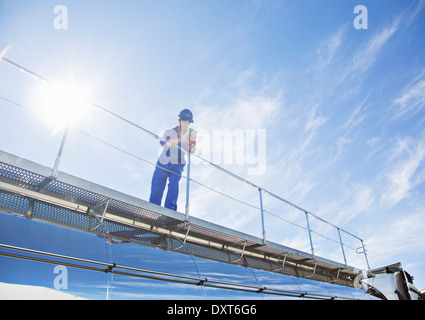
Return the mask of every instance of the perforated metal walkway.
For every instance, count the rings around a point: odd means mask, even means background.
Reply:
[[[25,216],[30,219],[37,219],[109,237],[113,241],[127,241],[174,251],[184,254],[188,253],[205,258],[300,277],[353,287],[355,278],[361,273],[356,268],[348,266],[268,241],[264,243],[262,239],[221,226],[192,216],[185,220],[185,215],[150,203],[145,201],[84,180],[61,172],[56,177],[52,177],[52,169],[4,152],[0,150],[0,209]]]

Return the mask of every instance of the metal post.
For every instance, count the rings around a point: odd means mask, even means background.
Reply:
[[[368,260],[365,247],[362,239],[361,241],[360,239],[362,246],[365,257],[368,268],[368,270],[370,270],[370,266]]]
[[[190,203],[189,203],[190,179],[190,175],[191,159],[190,152],[188,152],[188,157],[187,176],[186,193],[186,197],[185,216],[185,221],[187,221],[189,217],[189,207]]]
[[[58,169],[62,154],[65,142],[67,137],[68,131],[68,127],[66,127],[66,128],[63,135],[60,147],[58,153],[57,158],[56,158],[53,170],[52,177],[55,177],[55,179],[58,175]]]
[[[263,205],[262,194],[262,190],[263,189],[259,188],[260,201],[261,217],[262,225],[262,229],[263,243],[265,246],[266,242],[266,236],[264,220],[264,212]]]
[[[346,268],[347,266],[347,262],[344,249],[342,239],[340,232],[340,230],[338,227],[337,229],[340,241],[340,243],[342,251],[345,264]]]
[[[309,226],[308,212],[304,211],[306,215],[307,226],[309,235],[310,244],[311,248],[312,256],[314,259],[314,250],[312,238],[311,233],[310,224]]]

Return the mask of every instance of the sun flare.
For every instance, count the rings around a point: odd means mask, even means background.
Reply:
[[[86,117],[90,106],[86,99],[86,89],[73,82],[63,84],[51,84],[45,85],[40,89],[39,107],[38,111],[40,116],[49,124],[57,130],[63,129],[69,126],[75,126]]]

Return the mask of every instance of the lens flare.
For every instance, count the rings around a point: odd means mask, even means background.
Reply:
[[[90,105],[87,101],[86,96],[86,91],[84,87],[77,85],[74,81],[66,84],[51,84],[45,85],[41,88],[40,93],[38,113],[46,122],[57,130],[61,130],[69,126],[75,126],[87,116]]]

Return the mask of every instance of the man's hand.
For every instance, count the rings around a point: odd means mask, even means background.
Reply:
[[[195,152],[196,148],[196,145],[197,131],[192,129],[190,132],[189,139],[189,152],[191,153]]]
[[[181,141],[180,137],[179,139],[171,139],[167,141],[166,145],[169,147],[171,147],[171,146],[179,144]]]

